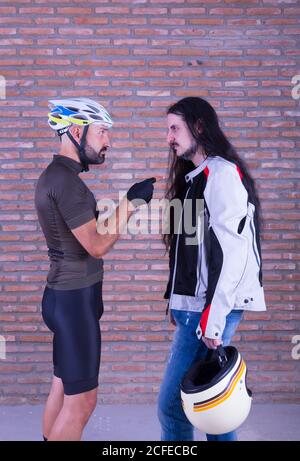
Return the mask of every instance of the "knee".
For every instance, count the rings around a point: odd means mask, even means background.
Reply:
[[[91,394],[87,394],[86,397],[86,404],[87,412],[89,412],[91,414],[94,410],[97,404],[97,394],[98,393],[94,392]]]
[[[61,379],[54,376],[51,387],[50,391],[50,395],[56,398],[63,398],[64,396],[64,388]]]
[[[96,406],[97,400],[97,395],[98,394],[94,393],[90,395],[86,394],[81,396],[80,400],[73,405],[69,406],[70,413],[72,420],[77,422],[78,425],[83,426],[85,425],[93,412]]]
[[[80,415],[79,417],[84,425],[86,423],[93,412],[96,406],[97,400],[97,396],[98,395],[95,394],[91,395],[85,395],[85,397],[81,403],[80,407]]]

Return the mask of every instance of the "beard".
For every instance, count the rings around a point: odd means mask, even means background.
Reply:
[[[175,143],[170,146],[174,154],[178,156],[178,158],[188,161],[192,161],[192,160],[198,149],[197,143],[194,141],[192,141],[192,143],[190,147],[185,151],[181,154],[177,154],[177,151],[176,146],[179,146]]]
[[[85,149],[85,153],[88,159],[88,163],[91,164],[97,164],[99,165],[104,163],[105,159],[105,153],[107,149],[108,148],[104,147],[98,152],[97,152],[88,144],[86,144]]]

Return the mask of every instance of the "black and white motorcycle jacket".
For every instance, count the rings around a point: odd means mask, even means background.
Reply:
[[[199,166],[185,176],[187,185],[179,225],[180,231],[173,235],[170,250],[170,277],[164,298],[169,300],[169,308],[203,313],[197,331],[198,337],[204,336],[214,339],[221,339],[226,321],[226,317],[232,309],[256,311],[266,310],[262,278],[261,254],[255,206],[248,199],[248,194],[241,171],[236,165],[218,156],[208,158]],[[183,223],[187,221],[185,215],[190,216],[194,225],[194,233],[187,233]],[[197,207],[193,206],[190,214],[191,205],[197,198],[203,203],[203,212],[197,213]],[[196,244],[189,244],[191,237],[196,237]]]

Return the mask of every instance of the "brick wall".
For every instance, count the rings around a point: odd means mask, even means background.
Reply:
[[[45,243],[38,224],[33,201],[35,181],[60,146],[46,125],[47,99],[58,96],[85,96],[97,99],[108,108],[116,122],[113,132],[113,145],[105,165],[82,176],[98,199],[102,197],[118,198],[119,189],[125,191],[135,180],[165,172],[167,161],[165,110],[169,104],[187,95],[197,95],[208,99],[218,111],[224,130],[251,168],[262,197],[265,222],[263,237],[264,276],[268,307],[267,313],[247,314],[235,338],[249,365],[249,381],[258,401],[299,402],[299,362],[291,358],[292,336],[300,334],[299,321],[299,177],[299,99],[292,99],[292,77],[300,73],[299,53],[300,9],[297,0],[260,1],[208,0],[203,1],[183,0],[114,1],[102,0],[18,0],[6,2],[0,0],[0,73],[6,80],[6,99],[0,99],[1,139],[0,188],[1,192],[0,251],[1,284],[0,293],[0,334],[6,338],[7,358],[0,360],[0,403],[40,402],[44,400],[49,389],[51,373],[51,336],[41,320],[41,299],[48,266]],[[103,402],[154,402],[159,387],[173,330],[164,319],[165,303],[162,297],[167,277],[167,261],[159,236],[140,236],[123,238],[105,258],[105,314],[102,321],[103,343],[100,396]],[[164,184],[156,187],[156,198],[162,197]]]

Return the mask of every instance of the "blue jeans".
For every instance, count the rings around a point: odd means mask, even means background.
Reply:
[[[176,322],[176,328],[168,362],[160,390],[158,401],[158,416],[161,426],[161,441],[192,441],[194,438],[194,429],[191,423],[188,421],[182,408],[180,392],[180,384],[184,376],[194,361],[204,358],[208,350],[203,341],[198,339],[195,332],[202,313],[172,310],[173,317]],[[229,344],[241,320],[243,314],[243,310],[233,310],[228,314],[225,327],[222,338],[224,347]],[[231,441],[238,440],[235,431],[224,434],[216,435],[207,434],[207,441]]]

